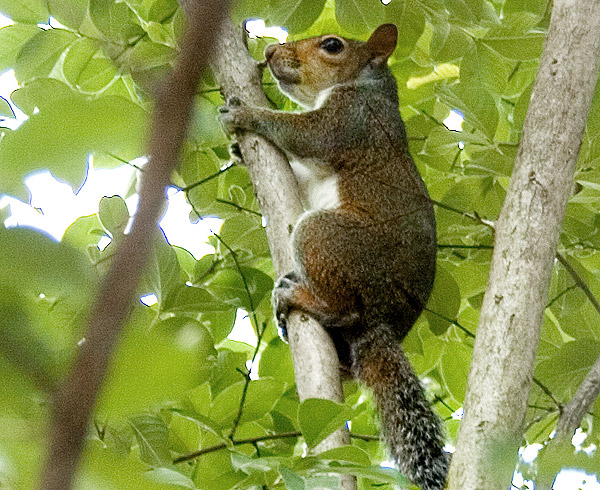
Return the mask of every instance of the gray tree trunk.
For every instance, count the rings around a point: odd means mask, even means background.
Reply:
[[[489,490],[509,488],[522,438],[536,351],[562,222],[598,71],[600,51],[600,2],[596,0],[555,0],[549,31],[539,68],[508,193],[496,229],[495,244],[489,281],[483,302],[464,407],[464,416],[450,470],[448,490]]]

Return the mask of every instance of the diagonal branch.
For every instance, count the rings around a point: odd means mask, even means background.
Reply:
[[[583,417],[600,393],[600,358],[598,358],[579,387],[569,403],[563,407],[557,423],[555,436],[550,441],[540,456],[539,468],[539,474],[536,480],[536,490],[548,490],[552,488],[556,473],[562,466],[557,464],[561,459],[561,454],[563,450],[572,451],[571,440],[576,430],[581,424]]]
[[[569,403],[564,406],[556,426],[556,434],[553,441],[570,441],[575,431],[581,424],[583,417],[597,398],[600,393],[600,358],[598,358],[586,377],[582,382]]]
[[[197,84],[203,67],[207,62],[220,20],[227,11],[227,2],[207,0],[198,4],[189,19],[189,25],[181,45],[182,49],[177,65],[157,97],[150,143],[150,160],[143,174],[139,205],[130,234],[121,242],[111,267],[103,281],[92,308],[86,339],[63,386],[54,399],[49,453],[39,487],[44,490],[69,490],[81,455],[92,409],[118,335],[134,303],[136,290],[149,250],[152,236],[155,232],[159,215],[164,201],[165,187],[169,184],[170,174],[176,163],[187,129]]]

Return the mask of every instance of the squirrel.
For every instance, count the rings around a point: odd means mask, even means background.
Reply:
[[[329,333],[336,347],[342,372],[360,380],[372,389],[380,412],[384,437],[401,472],[423,490],[441,490],[445,486],[449,457],[445,450],[441,423],[424,396],[423,388],[403,352],[401,343],[422,311],[431,291],[435,273],[436,249],[435,219],[431,200],[409,152],[405,128],[399,112],[397,84],[386,63],[396,47],[398,32],[396,25],[385,24],[378,27],[366,42],[329,35],[269,46],[265,50],[266,61],[283,92],[308,110],[292,113],[246,106],[231,100],[221,111],[221,121],[227,131],[246,130],[264,136],[286,153],[304,196],[306,210],[295,226],[292,237],[296,268],[279,279],[273,291],[273,300],[277,322],[284,332],[289,311],[296,308],[314,317]]]

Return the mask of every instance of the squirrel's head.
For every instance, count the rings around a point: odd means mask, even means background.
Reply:
[[[348,39],[335,35],[327,35],[281,44],[269,45],[265,51],[266,60],[282,91],[299,103],[308,107],[314,107],[321,94],[333,86],[356,80],[366,67],[375,68],[385,65],[397,45],[398,29],[394,24],[385,24],[378,27],[366,42]]]

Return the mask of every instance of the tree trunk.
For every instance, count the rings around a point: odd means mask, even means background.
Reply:
[[[244,162],[248,168],[261,211],[267,222],[267,236],[277,275],[282,275],[295,268],[290,244],[291,231],[303,211],[296,180],[284,155],[279,149],[265,139],[246,132],[237,135]],[[314,319],[298,312],[292,312],[288,322],[288,336],[293,359],[297,389],[300,400],[311,398],[323,398],[343,403],[343,394],[336,351],[329,336]],[[248,105],[269,107],[263,91],[261,73],[256,62],[249,54],[243,41],[243,30],[225,21],[213,68],[226,99],[234,95]],[[348,431],[342,428],[326,439],[316,448],[317,452],[349,444],[350,440]],[[356,488],[356,480],[348,475],[342,475],[342,490],[352,490]]]
[[[549,31],[539,68],[508,193],[497,224],[490,276],[482,307],[464,407],[464,418],[461,425],[449,475],[448,490],[490,489],[508,489],[514,470],[518,448],[521,444],[537,346],[562,222],[584,129],[598,72],[598,62],[600,54],[600,2],[596,0],[555,0]]]

